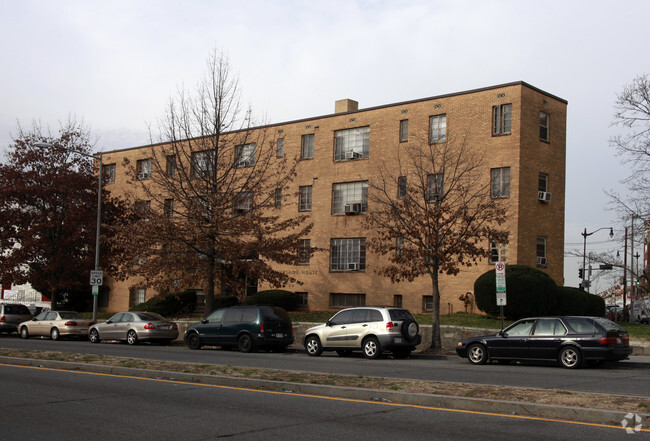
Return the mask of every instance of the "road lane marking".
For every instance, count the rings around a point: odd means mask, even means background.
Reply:
[[[515,419],[568,424],[612,429],[625,430],[625,427],[616,425],[582,422],[540,417],[520,415],[504,414],[498,413],[457,409],[411,404],[406,404],[381,401],[372,401],[359,399],[332,397],[294,392],[289,392],[266,390],[233,386],[218,385],[171,379],[139,377],[137,376],[102,373],[35,366],[16,365],[12,364],[0,363],[1,366],[68,373],[75,374],[80,374],[146,381],[198,386],[222,389],[297,397],[308,398],[354,403],[371,404],[407,408],[412,408],[445,412],[459,413]],[[640,428],[640,432],[650,432],[650,429]]]

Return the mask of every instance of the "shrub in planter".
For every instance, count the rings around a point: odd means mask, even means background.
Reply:
[[[286,290],[268,290],[264,291],[261,291],[252,296],[248,297],[245,303],[248,305],[256,305],[275,306],[280,307],[288,311],[296,310],[300,302],[300,295]]]

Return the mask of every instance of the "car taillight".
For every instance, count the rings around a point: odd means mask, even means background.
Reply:
[[[387,332],[393,332],[394,330],[394,323],[392,322],[387,322],[386,324],[386,328]]]
[[[77,326],[77,323],[73,321],[68,321],[63,324],[66,326]]]
[[[264,332],[264,327],[263,323],[260,323],[260,334],[263,334]]]
[[[0,322],[6,322],[6,318],[7,317],[4,316],[0,317]]]
[[[609,344],[614,344],[621,343],[622,339],[621,339],[617,337],[604,337],[600,339],[600,344],[606,345]]]
[[[155,325],[152,323],[147,323],[144,327],[144,329],[150,330],[155,329],[156,329]]]
[[[174,330],[178,330],[178,327],[176,323],[172,323],[172,329]]]

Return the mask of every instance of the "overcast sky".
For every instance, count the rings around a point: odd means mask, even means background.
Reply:
[[[147,127],[163,115],[165,104],[180,84],[191,89],[205,72],[205,60],[214,48],[226,52],[248,101],[261,119],[278,122],[333,113],[335,100],[345,98],[357,100],[361,108],[462,91],[521,80],[568,101],[566,221],[565,250],[582,249],[582,232],[615,225],[615,214],[607,209],[608,200],[603,190],[619,189],[627,171],[607,141],[618,130],[611,125],[615,96],[638,75],[649,73],[650,4],[647,0],[621,1],[436,1],[248,0],[231,1],[186,0],[110,1],[0,0],[0,47],[4,64],[0,72],[0,152],[8,146],[19,122],[27,129],[35,119],[53,131],[71,115],[86,122],[97,139],[97,150],[110,150],[148,144]],[[604,230],[589,236],[588,251],[617,248]],[[578,257],[565,257],[565,284],[577,286]],[[603,281],[595,289],[608,288]]]

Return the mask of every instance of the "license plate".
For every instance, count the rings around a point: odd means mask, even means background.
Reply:
[[[85,334],[89,331],[86,329],[82,329],[81,332],[81,334]]]
[[[394,341],[396,342],[394,343],[402,343],[402,338],[400,337],[396,337]]]
[[[284,336],[284,334],[280,333],[276,333],[275,336],[277,338],[283,338]]]

